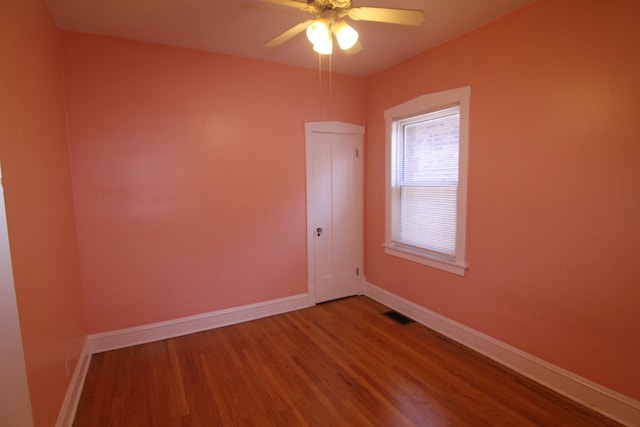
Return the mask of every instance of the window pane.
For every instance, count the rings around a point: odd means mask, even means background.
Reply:
[[[466,242],[467,165],[468,161],[469,113],[471,89],[469,86],[422,95],[385,110],[385,125],[387,132],[387,172],[385,242],[385,253],[455,274],[464,275],[467,265],[465,258]]]
[[[420,120],[403,125],[403,140],[401,156],[402,162],[402,174],[399,178],[406,185],[425,183],[432,185],[450,185],[456,183],[458,179],[459,150],[458,146],[459,126],[459,114],[456,112],[443,117]]]
[[[460,120],[459,107],[455,106],[421,115],[400,120],[398,124],[400,131],[396,145],[398,159],[394,185],[395,198],[392,208],[392,238],[396,243],[426,249],[442,255],[456,257],[456,221],[459,151],[459,126]]]

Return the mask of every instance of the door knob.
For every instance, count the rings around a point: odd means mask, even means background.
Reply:
[[[321,227],[318,227],[316,230],[317,236],[320,236],[322,234],[323,230]]]

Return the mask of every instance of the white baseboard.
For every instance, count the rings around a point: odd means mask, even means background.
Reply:
[[[88,336],[91,353],[97,353],[165,339],[244,322],[309,307],[308,294],[301,294],[293,296],[222,310],[136,327],[96,334]]]
[[[91,358],[91,354],[88,340],[86,339],[82,349],[66,394],[56,423],[56,427],[71,427],[73,423],[81,395],[84,383],[89,367]]]
[[[441,315],[367,282],[365,290],[365,295],[409,317],[431,329],[497,362],[559,393],[616,421],[629,426],[640,426],[640,402],[609,389],[545,361]]]

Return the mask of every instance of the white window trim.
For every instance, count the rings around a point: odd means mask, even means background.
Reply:
[[[386,180],[385,203],[385,240],[384,247],[387,254],[463,276],[468,266],[466,259],[466,224],[469,122],[469,116],[471,88],[468,86],[435,93],[423,95],[386,110],[384,114],[386,126],[386,147],[385,170]],[[440,258],[427,253],[393,245],[391,237],[391,215],[392,181],[391,172],[393,121],[425,113],[458,103],[460,110],[459,172],[457,203],[456,246],[456,256],[454,261]]]

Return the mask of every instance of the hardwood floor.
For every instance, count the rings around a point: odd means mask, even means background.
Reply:
[[[74,426],[445,426],[613,426],[619,425],[567,400],[416,323],[402,325],[382,315],[387,308],[365,297],[352,297],[285,314],[181,337],[93,355],[78,409]]]

